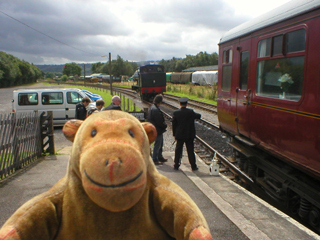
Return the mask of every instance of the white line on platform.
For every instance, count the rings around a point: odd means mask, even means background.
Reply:
[[[211,188],[200,178],[188,168],[182,164],[180,168],[188,177],[219,209],[238,227],[249,239],[256,240],[271,240],[268,236],[257,228],[253,223],[249,221],[241,214],[232,207],[229,203],[224,200]]]

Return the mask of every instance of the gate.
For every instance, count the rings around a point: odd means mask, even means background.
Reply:
[[[42,153],[47,153],[54,154],[54,140],[53,135],[52,112],[44,116],[44,112],[39,118],[38,112],[29,112],[31,113],[18,114],[14,113],[4,114],[0,114],[0,181],[13,174],[19,170],[38,160],[42,155]]]

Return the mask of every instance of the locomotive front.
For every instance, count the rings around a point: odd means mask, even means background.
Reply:
[[[154,97],[158,94],[160,94],[166,92],[166,74],[163,65],[146,65],[140,67],[138,73],[139,71],[138,76],[137,85],[132,86],[132,89],[137,91],[139,93],[142,100],[151,101],[152,101]]]

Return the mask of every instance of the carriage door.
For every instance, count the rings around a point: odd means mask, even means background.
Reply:
[[[239,66],[239,72],[237,75],[239,79],[236,89],[236,119],[238,131],[239,134],[245,136],[249,137],[249,107],[251,95],[251,91],[248,87],[249,60],[249,42],[239,44],[241,45],[237,47],[237,54],[239,54],[236,61],[240,61],[236,64]]]

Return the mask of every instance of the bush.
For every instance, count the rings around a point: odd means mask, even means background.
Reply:
[[[63,75],[61,79],[64,83],[65,82],[68,80],[68,76],[67,75]]]

